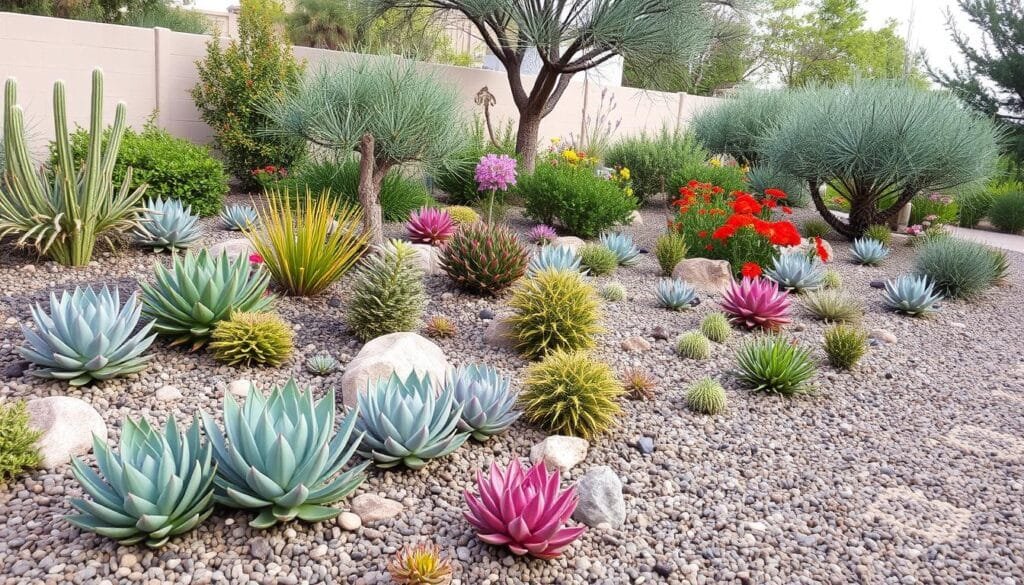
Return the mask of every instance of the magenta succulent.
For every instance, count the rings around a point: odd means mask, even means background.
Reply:
[[[543,559],[555,558],[585,531],[585,527],[566,527],[565,523],[576,509],[578,499],[574,486],[560,491],[558,470],[549,472],[543,462],[524,472],[518,460],[514,459],[503,471],[493,462],[489,474],[476,473],[479,495],[464,491],[464,497],[469,508],[463,515],[475,528],[480,539],[490,544],[508,547],[516,555],[530,555]]]
[[[790,299],[788,293],[780,290],[777,284],[771,280],[760,278],[744,278],[739,282],[733,282],[723,294],[722,308],[729,315],[731,323],[751,329],[757,328],[777,331],[781,326],[790,322]]]
[[[412,242],[433,245],[439,245],[451,238],[455,231],[456,225],[449,213],[445,210],[425,207],[411,213],[406,226],[409,237]]]
[[[517,160],[506,155],[487,154],[480,159],[475,171],[475,178],[478,185],[478,191],[505,191],[512,185],[516,184],[517,173],[516,168]]]
[[[536,244],[546,244],[552,242],[557,238],[557,234],[554,228],[545,224],[539,224],[529,230],[526,235],[528,240]]]

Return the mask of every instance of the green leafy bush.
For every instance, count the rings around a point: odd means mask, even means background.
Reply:
[[[618,265],[617,255],[611,250],[602,244],[591,243],[580,247],[579,252],[581,266],[587,269],[589,273],[595,276],[604,276],[614,273]]]
[[[866,332],[859,328],[838,324],[826,330],[824,334],[824,348],[830,364],[838,369],[849,369],[857,364],[866,351],[868,337]]]
[[[975,188],[965,190],[955,196],[958,209],[958,223],[959,227],[974,228],[987,216],[996,198],[996,193],[988,188]]]
[[[688,250],[685,239],[682,235],[675,232],[666,232],[659,236],[656,242],[655,249],[655,255],[657,259],[663,276],[671,276],[676,265],[685,258]]]
[[[737,353],[737,377],[753,391],[775,393],[788,396],[811,392],[808,382],[817,372],[808,350],[780,336],[773,335],[760,337],[744,344]]]
[[[1024,192],[1011,192],[996,198],[989,211],[990,222],[1000,231],[1012,234],[1016,234],[1024,230]]]
[[[0,403],[0,483],[5,482],[15,477],[24,471],[38,467],[41,463],[41,457],[36,446],[36,441],[41,433],[30,428],[28,424],[28,417],[25,401],[19,400]]]
[[[624,388],[608,365],[590,358],[585,352],[557,349],[527,370],[524,387],[520,400],[523,406],[525,419],[554,433],[581,437],[589,440],[615,425],[615,417],[622,411],[617,401],[624,392]]]
[[[416,252],[412,245],[402,241],[394,240],[387,245],[381,253],[366,257],[354,277],[347,318],[349,326],[363,342],[386,334],[404,331],[414,331],[419,325],[427,299],[422,279],[422,272],[414,262]]]
[[[218,323],[214,329],[211,338],[210,348],[215,358],[230,365],[266,365],[274,367],[280,366],[292,354],[294,334],[290,325],[276,314],[267,312],[235,312],[229,318]]]
[[[673,173],[668,183],[670,197],[678,197],[679,190],[694,180],[700,183],[711,184],[722,188],[726,194],[736,191],[745,191],[747,186],[745,174],[741,168],[736,166],[712,164],[701,162],[699,163],[691,163]]]
[[[485,130],[482,120],[476,118],[473,124],[466,129],[465,147],[452,154],[443,166],[433,173],[434,187],[448,194],[447,203],[462,205],[475,205],[480,202],[482,193],[478,189],[478,185],[475,178],[475,167],[483,156],[490,153],[507,155],[515,157],[515,138],[510,125],[500,129],[496,138],[500,146],[495,147],[485,135]],[[504,195],[498,192],[498,198]]]
[[[922,247],[915,261],[915,273],[928,277],[938,292],[948,297],[963,299],[972,299],[978,297],[999,279],[999,262],[988,246],[976,242],[950,237],[942,238],[930,238]]]
[[[701,163],[707,158],[707,152],[689,135],[663,127],[658,133],[649,136],[645,134],[626,138],[613,145],[605,155],[605,164],[612,167],[618,166],[630,169],[630,175],[634,192],[641,201],[648,201],[658,195],[669,182],[673,173],[680,168]]]
[[[911,210],[909,220],[909,225],[918,225],[928,222],[932,224],[956,224],[958,217],[958,207],[954,197],[935,192],[928,194],[920,194],[914,197],[911,202]]]
[[[887,225],[879,224],[869,226],[865,231],[864,237],[880,242],[884,246],[889,247],[892,243],[892,231]]]
[[[591,348],[595,342],[594,337],[603,330],[600,324],[600,304],[597,293],[578,271],[558,271],[548,269],[522,281],[517,287],[509,304],[516,313],[508,320],[517,340],[517,347],[526,358],[537,358],[559,349],[574,350]]]
[[[557,165],[539,162],[534,173],[520,177],[515,192],[525,199],[525,216],[551,225],[556,219],[571,233],[584,238],[592,238],[617,224],[624,224],[637,206],[636,199],[624,193],[613,181],[597,176],[588,166]]]
[[[280,186],[294,193],[305,193],[307,189],[314,194],[329,192],[331,197],[350,205],[358,205],[358,160],[348,160],[340,162],[321,160],[303,162]],[[426,206],[433,206],[434,202],[421,182],[406,176],[400,170],[392,169],[385,176],[381,184],[380,199],[383,220],[390,222],[405,221],[411,212]]]

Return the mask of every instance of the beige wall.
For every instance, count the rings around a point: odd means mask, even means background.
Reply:
[[[208,37],[174,32],[164,29],[146,29],[4,13],[0,13],[0,76],[18,78],[20,100],[34,129],[33,144],[40,149],[52,136],[52,83],[59,78],[67,83],[70,120],[82,124],[87,123],[91,69],[101,67],[105,73],[105,116],[110,120],[116,101],[126,101],[130,124],[140,126],[153,111],[159,110],[159,123],[174,134],[201,142],[209,141],[210,129],[201,121],[188,93],[197,81],[195,61],[203,58]],[[644,91],[616,86],[608,89],[618,103],[614,117],[623,119],[616,135],[625,135],[685,124],[697,112],[718,100],[714,98]],[[495,96],[497,103],[492,113],[498,120],[515,119],[516,114],[504,72],[426,64],[422,65],[436,70],[441,81],[454,84],[463,98],[467,114],[480,109],[473,102],[478,91],[486,85]],[[585,90],[582,79],[571,86],[553,112],[543,122],[540,133],[545,138],[579,133]],[[333,51],[296,47],[295,54],[313,67],[355,56]],[[592,112],[600,100],[601,86],[590,85],[588,104]]]

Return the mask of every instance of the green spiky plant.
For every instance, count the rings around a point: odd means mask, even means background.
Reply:
[[[323,352],[309,358],[305,363],[307,371],[315,375],[322,376],[328,375],[337,369],[340,365],[338,361],[328,353]]]
[[[863,308],[856,299],[840,291],[832,289],[823,289],[806,293],[800,300],[801,305],[816,318],[823,321],[835,323],[846,322],[857,322],[863,314]]]
[[[914,263],[915,274],[927,276],[937,291],[947,297],[970,300],[976,298],[994,285],[999,276],[996,259],[988,247],[983,244],[958,238],[946,237],[929,239],[922,247]]]
[[[760,149],[761,143],[779,122],[787,109],[789,94],[783,91],[748,88],[737,92],[735,96],[701,112],[691,122],[691,129],[698,141],[713,154],[727,154],[743,165],[755,166],[762,157]]]
[[[525,419],[554,433],[581,437],[589,440],[602,433],[615,424],[615,419],[621,410],[617,400],[625,391],[608,364],[592,359],[586,352],[557,349],[548,354],[543,360],[528,369],[521,398]]]
[[[454,337],[458,330],[456,326],[448,317],[441,315],[435,315],[426,320],[424,327],[424,333],[429,337],[437,339],[442,339]]]
[[[141,210],[139,203],[145,192],[145,185],[131,191],[130,168],[119,188],[115,190],[112,177],[119,147],[126,128],[126,106],[121,102],[116,106],[113,126],[106,137],[106,151],[102,150],[104,136],[103,119],[103,74],[97,68],[92,75],[92,95],[88,151],[84,165],[76,169],[69,136],[64,83],[59,81],[54,84],[55,164],[52,172],[46,169],[37,170],[28,149],[23,111],[17,103],[17,83],[10,77],[5,84],[4,120],[3,124],[6,171],[1,185],[4,196],[0,197],[0,239],[13,235],[17,244],[33,246],[38,253],[64,265],[85,267],[91,259],[97,241],[137,227],[136,214]]]
[[[826,269],[823,275],[822,282],[822,287],[829,289],[838,289],[842,287],[843,283],[842,277],[840,273],[833,269]]]
[[[824,334],[824,349],[831,365],[840,369],[850,369],[856,365],[867,350],[868,334],[862,329],[841,324],[837,324],[826,330]]]
[[[215,498],[218,503],[229,507],[260,511],[249,526],[265,528],[297,518],[309,522],[319,522],[336,517],[342,510],[327,505],[346,497],[363,482],[368,461],[344,470],[362,439],[361,435],[352,435],[359,409],[350,410],[335,431],[335,394],[332,388],[319,400],[314,402],[312,390],[299,388],[293,378],[282,387],[272,389],[268,397],[257,391],[250,391],[242,408],[229,393],[225,396],[223,408],[224,431],[210,414],[202,412],[203,424],[216,461]]]
[[[725,411],[727,407],[727,399],[725,391],[720,383],[709,377],[704,377],[692,383],[687,390],[685,398],[688,407],[696,412],[711,415],[716,415]]]
[[[814,218],[806,220],[801,226],[800,231],[803,237],[811,239],[818,237],[826,237],[831,231],[831,227],[824,220]]]
[[[460,226],[442,250],[441,267],[459,287],[479,294],[494,295],[510,286],[524,274],[530,257],[520,237],[505,225],[500,223],[488,224],[482,221]]]
[[[716,312],[708,315],[700,322],[700,330],[706,338],[716,343],[723,343],[730,337],[732,332],[728,318],[722,313]]]
[[[404,331],[414,331],[419,327],[427,298],[422,280],[423,274],[414,261],[416,250],[408,243],[395,240],[385,246],[380,253],[366,257],[353,279],[351,298],[348,308],[347,323],[356,336],[365,341],[387,334]]]
[[[515,335],[518,350],[528,359],[535,359],[557,349],[573,350],[591,348],[594,344],[594,337],[603,331],[600,322],[600,304],[595,289],[577,272],[545,270],[532,277],[523,280],[517,287],[509,304],[516,313],[508,319]]]
[[[677,341],[676,346],[676,352],[681,356],[685,358],[697,360],[704,360],[709,358],[711,354],[710,340],[698,331],[690,331],[681,335]]]
[[[604,276],[614,273],[619,264],[618,258],[614,252],[604,245],[595,243],[582,246],[579,250],[580,264],[589,271],[589,273],[595,276]]]
[[[600,290],[601,297],[610,302],[620,302],[625,300],[627,296],[626,288],[621,283],[615,282],[608,282]]]
[[[808,383],[817,372],[808,350],[780,336],[770,335],[760,337],[744,344],[737,353],[737,377],[753,391],[773,393],[788,396],[808,393],[813,390]]]
[[[887,225],[881,224],[875,224],[867,227],[864,234],[864,237],[880,242],[884,246],[889,247],[892,243],[892,231]]]
[[[294,333],[288,323],[275,313],[245,312],[235,312],[227,319],[219,322],[213,330],[209,347],[216,359],[229,365],[262,365],[277,367],[284,363],[292,354]]]
[[[42,460],[36,442],[42,433],[30,427],[26,404],[24,400],[0,402],[0,483],[4,483],[25,471],[36,468],[41,464]]]
[[[674,232],[666,232],[659,236],[655,245],[655,255],[663,276],[671,276],[674,269],[677,264],[686,258],[687,250],[685,239],[681,234]]]

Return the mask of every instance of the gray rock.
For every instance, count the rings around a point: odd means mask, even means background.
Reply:
[[[699,290],[705,292],[718,292],[728,287],[732,280],[732,272],[728,261],[702,258],[690,258],[680,261],[673,270],[672,276],[683,280],[692,285]]]
[[[645,436],[639,439],[637,443],[637,448],[641,453],[646,455],[651,454],[655,451],[655,447],[654,443],[653,438]]]
[[[218,256],[226,252],[229,258],[233,260],[241,256],[248,258],[252,254],[256,252],[250,241],[246,238],[235,238],[213,244],[208,249],[210,256]]]
[[[542,462],[550,469],[557,469],[562,473],[567,472],[585,459],[590,445],[587,440],[577,437],[557,435],[547,437],[542,441],[531,448],[530,453],[530,460],[535,464]]]
[[[435,385],[439,387],[443,384],[446,373],[450,365],[441,348],[429,340],[415,333],[407,332],[398,332],[376,338],[367,343],[347,366],[341,381],[343,402],[346,406],[355,407],[359,392],[364,392],[370,383],[394,373],[403,378],[415,371],[421,375],[429,375]]]
[[[550,245],[555,246],[565,246],[575,251],[584,246],[586,242],[580,238],[573,236],[563,236],[555,239]]]
[[[15,362],[5,367],[3,371],[3,375],[4,379],[16,379],[21,377],[30,367],[30,362],[22,360],[22,361]]]
[[[517,343],[515,333],[507,317],[501,317],[491,321],[487,326],[483,334],[483,342],[488,345],[499,349],[514,350]]]
[[[354,498],[351,503],[352,512],[356,514],[360,519],[362,524],[369,524],[394,517],[401,513],[403,509],[403,505],[399,502],[373,494],[362,494]]]
[[[482,320],[491,320],[495,319],[495,315],[494,311],[488,308],[484,308],[478,313],[478,317]]]
[[[362,526],[362,521],[359,515],[351,512],[342,512],[338,517],[338,524],[343,530],[350,531],[358,530]]]
[[[894,334],[887,330],[883,329],[872,329],[868,335],[870,339],[875,339],[883,343],[888,344],[896,343],[898,339]]]
[[[245,397],[254,386],[251,380],[245,379],[239,379],[231,382],[228,386],[228,391],[233,395],[239,397]]]
[[[573,518],[589,526],[595,527],[606,522],[612,528],[619,528],[625,520],[626,512],[621,480],[609,466],[598,466],[590,470],[578,481],[577,488],[579,502],[574,513]]]
[[[42,433],[37,442],[43,468],[52,469],[68,463],[73,456],[79,456],[88,453],[92,447],[94,434],[102,443],[107,441],[107,428],[102,417],[89,403],[77,398],[62,396],[53,396],[29,400],[26,405],[29,418],[29,426]]]
[[[425,276],[432,276],[442,274],[443,270],[441,266],[441,253],[437,247],[426,244],[410,244],[415,251],[412,261],[421,271]]]
[[[183,396],[180,390],[176,387],[172,385],[165,385],[158,389],[155,394],[156,399],[162,401],[171,401],[181,399]]]
[[[644,352],[651,349],[651,344],[643,338],[638,336],[632,336],[623,340],[620,344],[622,350],[629,353]]]
[[[670,340],[670,333],[665,327],[661,326],[656,326],[652,331],[651,336],[656,340]]]

